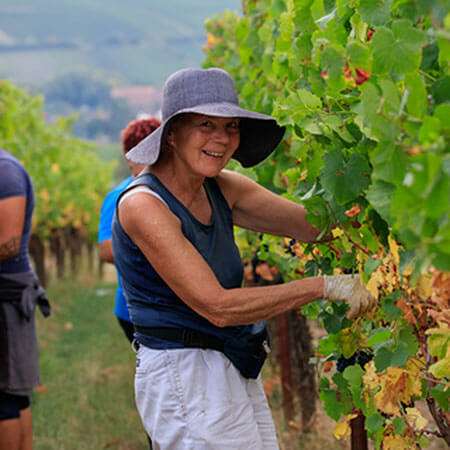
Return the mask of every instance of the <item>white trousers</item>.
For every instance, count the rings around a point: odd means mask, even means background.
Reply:
[[[142,346],[138,349],[135,382],[135,391],[137,407],[142,421],[147,432],[151,436],[154,450],[279,450],[275,429],[262,385],[261,380],[249,380],[244,378],[221,352],[211,350],[193,349],[155,350]]]

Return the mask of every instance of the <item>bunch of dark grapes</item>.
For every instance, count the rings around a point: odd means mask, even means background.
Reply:
[[[289,242],[289,243],[285,250],[286,253],[291,255],[292,256],[296,256],[296,254],[293,249],[292,247],[296,244],[297,241],[295,239],[291,239]]]
[[[373,354],[369,352],[360,350],[356,352],[350,357],[346,359],[342,354],[337,361],[336,368],[338,372],[343,372],[346,367],[354,365],[358,363],[362,369],[365,364],[373,359]]]

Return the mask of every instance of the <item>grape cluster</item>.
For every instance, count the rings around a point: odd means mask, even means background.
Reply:
[[[297,241],[295,239],[291,239],[289,242],[289,243],[285,250],[285,253],[290,254],[292,256],[296,256],[296,254],[293,249],[293,247],[296,243]]]
[[[369,352],[365,351],[357,351],[351,357],[347,358],[342,355],[337,360],[336,368],[338,372],[343,372],[347,367],[352,365],[359,364],[362,369],[365,364],[373,359],[373,354]]]

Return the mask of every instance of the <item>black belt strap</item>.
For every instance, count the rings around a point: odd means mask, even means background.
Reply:
[[[224,344],[222,340],[216,337],[198,331],[183,329],[164,327],[151,327],[135,326],[136,333],[137,332],[144,335],[175,342],[181,343],[184,347],[208,349],[223,351],[224,349]]]

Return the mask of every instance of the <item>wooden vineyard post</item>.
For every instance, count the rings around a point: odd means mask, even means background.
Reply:
[[[367,433],[364,426],[365,422],[365,418],[363,414],[359,413],[357,417],[350,421],[351,429],[351,450],[368,450],[368,442]]]
[[[283,404],[283,410],[286,422],[288,423],[293,419],[294,415],[292,380],[291,357],[291,351],[289,327],[289,317],[287,312],[276,317],[277,341],[277,357],[281,370],[281,380]]]
[[[312,342],[312,338],[307,319],[296,311],[289,312],[289,326],[291,342],[291,348],[293,351],[292,357],[294,365],[293,370],[293,388],[294,394],[300,399],[299,404],[302,421],[302,432],[309,432],[313,424],[316,413],[317,388],[315,379],[316,375],[314,366],[309,363],[310,359],[313,355]]]

